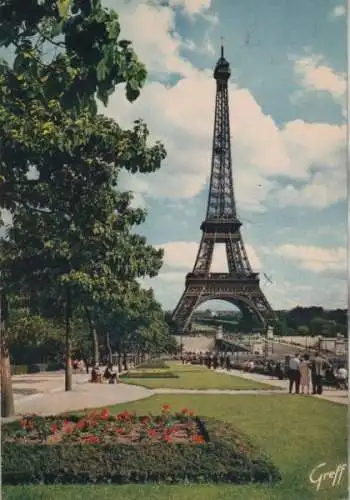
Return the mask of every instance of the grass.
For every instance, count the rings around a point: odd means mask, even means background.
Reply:
[[[338,464],[347,463],[346,430],[347,407],[314,398],[277,394],[272,396],[246,395],[159,395],[137,402],[114,406],[110,410],[116,413],[125,409],[139,413],[151,411],[157,413],[162,403],[170,404],[172,409],[177,410],[185,406],[202,416],[210,416],[238,425],[242,431],[251,436],[258,446],[267,452],[281,472],[283,481],[272,487],[246,485],[242,486],[224,485],[179,485],[175,486],[155,485],[134,485],[118,486],[112,485],[90,486],[31,486],[3,487],[3,500],[93,500],[100,498],[106,500],[271,500],[342,500],[347,498],[346,489],[347,475],[344,474],[342,484],[333,488],[326,480],[318,492],[310,482],[309,474],[319,463],[326,463],[324,471],[334,470]]]
[[[199,390],[212,389],[226,389],[239,390],[258,389],[262,390],[277,389],[273,386],[240,377],[232,376],[215,372],[205,367],[196,365],[183,365],[178,362],[169,362],[169,369],[177,378],[158,378],[153,379],[127,378],[122,378],[123,382],[148,388],[195,389]],[[148,371],[143,369],[142,372]],[[161,370],[156,371],[161,372]]]

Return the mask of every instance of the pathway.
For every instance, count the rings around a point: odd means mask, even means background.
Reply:
[[[94,384],[88,383],[89,375],[83,373],[73,374],[73,386],[72,391],[65,392],[64,387],[64,372],[43,373],[27,375],[13,376],[13,383],[16,417],[12,417],[8,419],[2,419],[2,421],[7,421],[18,418],[23,415],[35,413],[44,415],[48,415],[93,408],[122,403],[143,399],[153,395],[153,391],[142,387],[119,383],[117,385],[105,384]],[[32,390],[28,395],[28,388]]]
[[[35,413],[47,415],[100,407],[144,399],[156,394],[211,394],[273,396],[273,395],[287,393],[288,381],[272,379],[268,376],[243,372],[236,370],[227,371],[223,370],[217,370],[220,373],[265,383],[272,385],[271,390],[254,390],[250,389],[232,390],[225,390],[213,389],[205,390],[161,388],[152,390],[139,386],[120,383],[116,385],[102,384],[88,384],[89,375],[85,374],[73,374],[73,390],[68,392],[64,391],[64,372],[44,373],[29,375],[19,375],[13,377],[13,383],[15,399],[16,417],[9,419],[1,419],[4,421],[11,420],[26,414]],[[312,396],[336,403],[346,405],[348,404],[348,391],[327,390],[320,396]]]
[[[264,375],[253,373],[249,373],[238,370],[230,370],[230,371],[218,369],[217,372],[239,377],[244,378],[248,380],[252,380],[271,385],[275,387],[280,389],[284,389],[284,393],[288,391],[289,380],[282,380],[274,379],[268,375]],[[337,390],[333,388],[325,388],[322,395],[312,395],[318,398],[323,399],[339,404],[348,405],[349,401],[349,395],[348,391],[344,390]]]

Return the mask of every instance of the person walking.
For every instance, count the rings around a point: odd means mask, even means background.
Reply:
[[[300,379],[301,393],[305,395],[305,388],[309,396],[310,392],[310,368],[309,355],[307,354],[306,353],[300,363]]]
[[[326,368],[331,365],[327,361],[320,356],[319,352],[316,352],[313,360],[312,361],[311,370],[312,376],[313,394],[321,395],[323,391],[322,379],[325,375]]]
[[[292,394],[294,384],[295,386],[295,394],[299,394],[300,380],[300,362],[299,355],[297,354],[289,360],[289,370],[288,374],[289,378],[289,393]]]
[[[225,359],[226,370],[229,371],[230,371],[231,367],[231,362],[230,355],[227,351]]]

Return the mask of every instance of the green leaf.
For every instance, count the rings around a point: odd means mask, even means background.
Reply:
[[[14,61],[13,68],[16,73],[20,73],[23,69],[26,63],[25,61],[25,57],[24,57],[22,52],[20,52],[16,57]]]
[[[68,16],[71,3],[72,0],[57,0],[57,6],[60,18],[66,19]]]
[[[129,83],[127,83],[126,88],[126,96],[129,101],[130,102],[134,102],[139,96],[140,92],[138,89],[134,89]]]
[[[102,59],[98,64],[96,69],[96,73],[97,79],[99,82],[103,81],[108,73],[108,70],[104,59]]]
[[[51,37],[53,37],[53,38],[61,34],[62,34],[63,28],[65,21],[63,20],[59,21],[61,22],[57,22],[53,24],[51,32]]]
[[[111,40],[117,40],[119,36],[120,32],[120,25],[118,19],[114,19],[113,21],[108,24],[108,38]]]

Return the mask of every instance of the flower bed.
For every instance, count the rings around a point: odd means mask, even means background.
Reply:
[[[36,444],[40,443],[50,445],[59,443],[64,444],[78,443],[83,444],[108,444],[113,443],[134,444],[142,442],[158,442],[162,441],[178,443],[204,443],[204,438],[199,429],[199,421],[194,417],[192,412],[184,408],[180,413],[170,414],[168,405],[163,405],[161,415],[136,416],[136,414],[125,411],[115,416],[110,416],[108,408],[98,412],[88,413],[81,418],[77,416],[63,417],[47,417],[29,416],[24,418],[8,432],[4,431],[3,435],[4,441],[20,444]]]
[[[204,421],[185,408],[181,412],[171,413],[169,406],[164,405],[160,414],[139,416],[125,411],[115,416],[110,415],[107,409],[97,412],[87,413],[82,417],[72,416],[46,417],[30,416],[3,426],[2,437],[2,479],[4,484],[43,483],[81,483],[112,482],[117,483],[140,482],[231,482],[235,483],[258,482],[272,482],[279,479],[279,472],[272,463],[251,444],[247,438],[231,425],[211,420]]]

